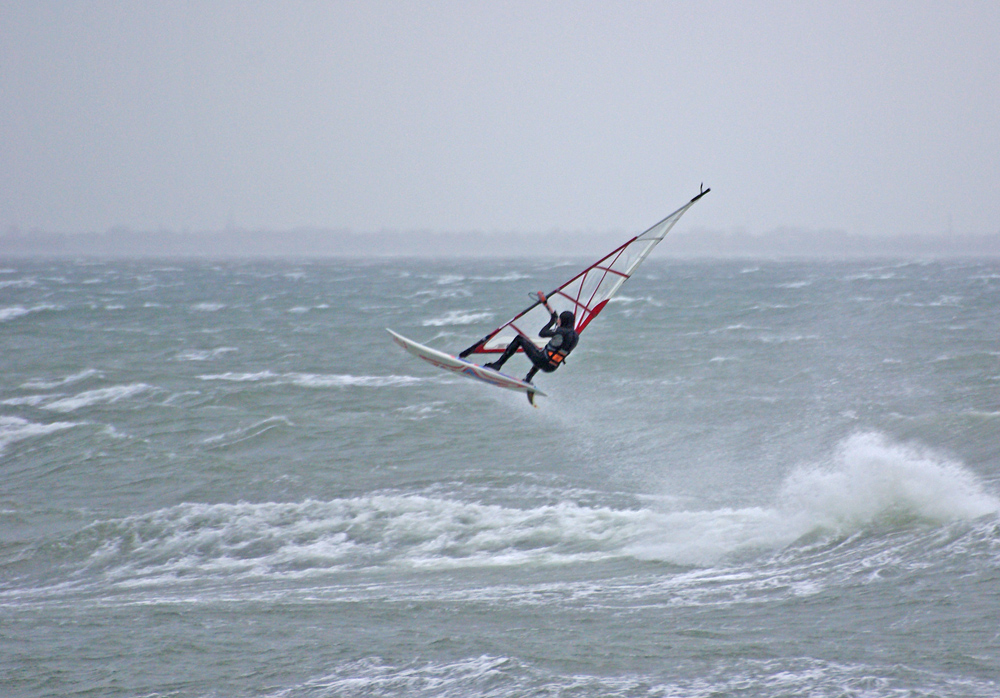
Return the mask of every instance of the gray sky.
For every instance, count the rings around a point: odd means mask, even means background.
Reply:
[[[179,2],[0,1],[0,225],[70,232],[106,229],[114,225],[181,230],[310,226],[356,229],[638,231],[685,202],[704,181],[714,192],[688,214],[685,225],[764,232],[783,225],[863,234],[996,233],[1000,228],[1000,2],[577,2]]]

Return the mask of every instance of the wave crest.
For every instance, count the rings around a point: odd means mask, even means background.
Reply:
[[[831,464],[825,467],[812,466],[798,469],[784,483],[780,497],[783,509],[790,514],[810,518],[814,526],[837,531],[852,531],[878,521],[902,521],[913,519],[941,523],[958,520],[970,520],[1000,512],[1000,500],[986,492],[974,474],[962,466],[926,449],[890,442],[883,434],[863,433],[851,437],[841,444]]]

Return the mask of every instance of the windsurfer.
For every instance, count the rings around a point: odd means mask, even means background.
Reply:
[[[550,338],[544,349],[540,349],[532,342],[519,334],[511,341],[497,361],[485,364],[485,368],[499,370],[502,366],[518,349],[522,349],[533,365],[524,379],[528,383],[539,370],[546,372],[554,372],[578,343],[579,336],[575,329],[575,317],[573,312],[566,310],[558,314],[550,308],[551,316],[549,322],[540,330],[539,337]],[[544,295],[539,294],[544,304]]]

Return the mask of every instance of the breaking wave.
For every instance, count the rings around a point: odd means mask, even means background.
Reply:
[[[97,404],[111,404],[147,391],[152,390],[152,386],[142,383],[132,384],[92,390],[83,392],[75,396],[58,399],[41,405],[45,409],[66,413]]]
[[[68,385],[96,377],[103,377],[103,372],[97,369],[87,369],[62,378],[54,380],[34,379],[27,381],[21,385],[22,388],[31,389],[48,390]]]
[[[11,321],[17,318],[31,314],[51,310],[60,310],[59,306],[48,304],[42,304],[31,307],[17,306],[11,306],[0,309],[0,322],[4,322]]]
[[[388,493],[320,501],[279,503],[183,504],[141,515],[92,523],[64,546],[80,553],[83,567],[114,585],[135,586],[182,583],[211,578],[297,578],[339,571],[387,568],[438,570],[492,567],[542,567],[551,565],[586,564],[629,558],[699,569],[709,568],[735,556],[774,554],[809,535],[833,538],[903,526],[940,525],[1000,514],[1000,502],[960,465],[887,441],[878,435],[860,435],[847,440],[828,467],[796,469],[786,480],[773,507],[695,511],[660,511],[651,507],[623,508],[564,502],[521,508],[412,493]],[[217,437],[218,443],[252,437],[287,422],[284,418],[272,418],[239,433]],[[6,421],[15,432],[30,425]]]
[[[879,433],[862,433],[849,438],[841,445],[830,464],[800,468],[787,479],[781,493],[782,508],[787,511],[807,516],[812,526],[831,531],[849,531],[880,521],[891,523],[919,520],[938,522],[973,519],[1000,512],[1000,500],[987,492],[973,473],[958,463],[920,447],[893,443]]]
[[[2,454],[8,445],[23,440],[65,430],[79,425],[77,423],[67,422],[57,422],[46,424],[36,423],[16,416],[0,416],[0,454]]]
[[[100,404],[111,404],[150,391],[157,390],[152,386],[142,383],[130,384],[97,389],[82,392],[72,396],[67,396],[63,394],[47,395],[35,395],[5,399],[1,404],[16,406],[25,405],[63,413],[73,412],[82,408]],[[70,384],[98,373],[83,372],[56,383],[49,383],[35,387],[50,388],[65,384]]]
[[[808,536],[846,536],[870,528],[889,528],[919,523],[942,524],[954,521],[970,521],[984,516],[1000,514],[1000,499],[986,491],[982,483],[962,465],[920,448],[891,442],[882,434],[864,433],[845,439],[828,463],[802,465],[785,478],[774,506],[660,514],[660,528],[631,547],[636,557],[695,565],[708,565],[735,554],[782,548]]]

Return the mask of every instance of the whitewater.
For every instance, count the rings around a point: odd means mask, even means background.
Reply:
[[[432,347],[455,353],[522,308],[528,293],[560,284],[587,260],[182,261],[2,260],[0,269],[0,694],[6,696],[234,696],[283,698],[349,696],[997,696],[1000,687],[1000,262],[979,260],[677,261],[653,255],[590,326],[564,368],[535,378],[547,395],[534,410],[521,396],[441,372],[400,351],[384,330],[388,326]],[[517,356],[505,368],[522,376],[528,362]]]

